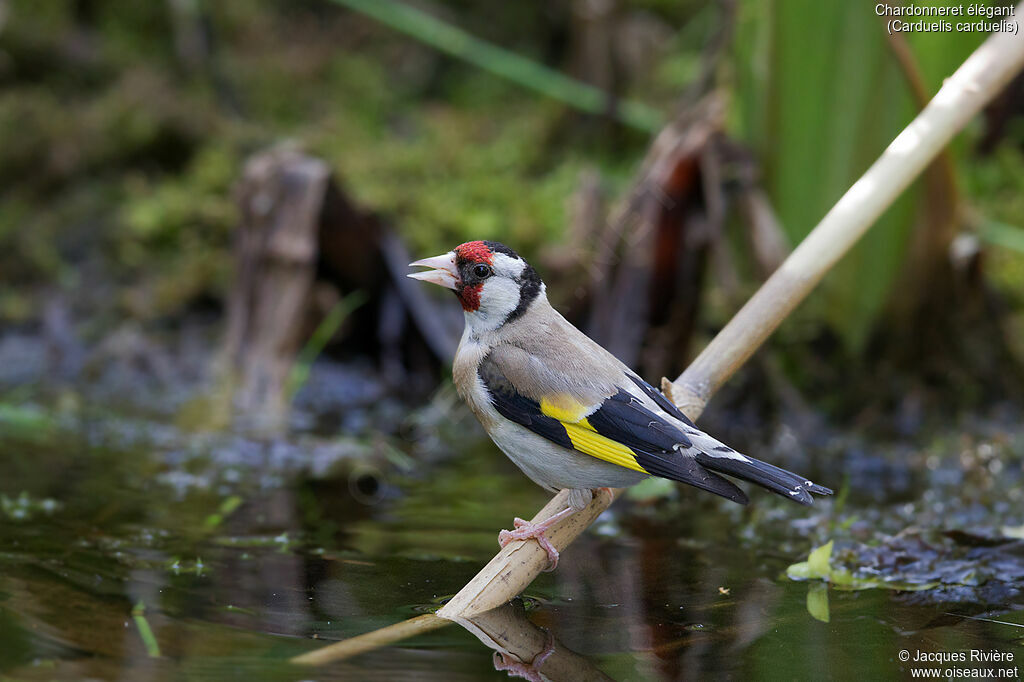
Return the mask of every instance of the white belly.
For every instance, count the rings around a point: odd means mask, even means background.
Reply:
[[[646,478],[646,475],[558,445],[513,422],[503,421],[488,431],[496,445],[532,480],[544,488],[555,491],[562,489],[593,489],[603,487],[628,487]]]

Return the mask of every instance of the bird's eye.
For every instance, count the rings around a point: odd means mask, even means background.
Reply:
[[[490,267],[484,264],[476,264],[473,269],[473,273],[477,278],[484,279],[488,277],[493,273]]]

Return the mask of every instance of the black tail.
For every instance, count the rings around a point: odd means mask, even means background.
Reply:
[[[815,484],[803,477],[765,462],[744,456],[744,459],[711,456],[699,451],[695,458],[698,463],[708,469],[754,483],[783,497],[808,506],[813,503],[812,493],[820,495],[831,495],[834,491],[823,486]]]

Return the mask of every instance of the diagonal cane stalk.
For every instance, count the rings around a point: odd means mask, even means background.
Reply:
[[[901,132],[865,174],[844,195],[834,207],[676,381],[662,380],[662,390],[689,418],[696,420],[715,391],[745,362],[834,265],[981,108],[994,97],[1024,66],[1024,36],[1003,33],[990,36],[947,81],[923,111]],[[428,624],[418,618],[372,633],[334,644],[294,659],[301,663],[324,663],[352,655],[351,641],[362,640],[361,651],[389,644],[455,619],[472,617],[511,600],[538,576],[548,563],[546,551],[535,541],[514,541],[501,550]],[[545,535],[560,552],[614,501],[614,494],[597,494],[589,506],[550,529]],[[567,506],[567,491],[561,491],[532,520],[543,521]],[[1024,16],[1024,1],[1015,9],[1015,17]]]

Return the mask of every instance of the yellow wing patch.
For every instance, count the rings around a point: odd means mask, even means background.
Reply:
[[[634,452],[628,447],[597,433],[586,417],[592,411],[590,407],[563,393],[540,399],[541,414],[558,420],[565,429],[574,449],[613,464],[644,473],[649,473],[639,465]]]
[[[591,411],[590,407],[576,400],[567,394],[561,393],[540,399],[540,408],[543,415],[556,419],[564,423],[577,423]]]
[[[595,432],[585,418],[578,424],[562,422],[565,429],[575,449],[584,453],[623,467],[644,473],[649,473],[639,465],[634,452],[629,448]]]

